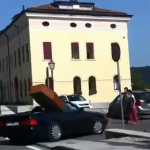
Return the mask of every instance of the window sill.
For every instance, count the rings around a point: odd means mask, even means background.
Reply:
[[[81,61],[81,59],[71,59],[71,61]]]
[[[43,59],[41,60],[46,62],[52,60],[50,59]]]
[[[84,61],[97,61],[94,59],[87,59]]]

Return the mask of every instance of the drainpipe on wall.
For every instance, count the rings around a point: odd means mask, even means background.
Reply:
[[[5,35],[7,39],[7,48],[8,62],[8,67],[9,79],[9,83],[10,97],[10,101],[12,104],[12,95],[11,82],[11,75],[10,62],[10,51],[9,42],[9,38],[7,34],[5,32]]]

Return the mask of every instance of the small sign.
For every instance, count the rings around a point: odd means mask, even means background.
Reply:
[[[118,43],[111,43],[111,46],[112,58],[114,62],[118,62],[120,59],[121,52],[120,51],[120,47]]]

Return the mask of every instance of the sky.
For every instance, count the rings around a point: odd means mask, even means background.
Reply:
[[[126,12],[129,14],[134,15],[132,19],[128,22],[128,35],[129,45],[130,61],[130,65],[133,66],[150,66],[150,15],[150,0],[79,0],[79,2],[94,2],[97,7]],[[16,14],[21,11],[22,7],[22,5],[25,5],[26,9],[28,7],[35,6],[43,4],[47,4],[52,2],[52,0],[1,0],[0,7],[0,30],[2,30],[7,25],[10,23],[12,17]]]

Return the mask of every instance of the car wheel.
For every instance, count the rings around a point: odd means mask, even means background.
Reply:
[[[49,128],[49,134],[48,137],[49,135],[49,140],[52,142],[59,141],[62,135],[62,133],[61,128],[59,123],[55,123],[51,124],[51,126]]]
[[[104,126],[101,120],[102,119],[99,119],[95,120],[93,127],[93,133],[96,134],[102,134],[104,130]]]

